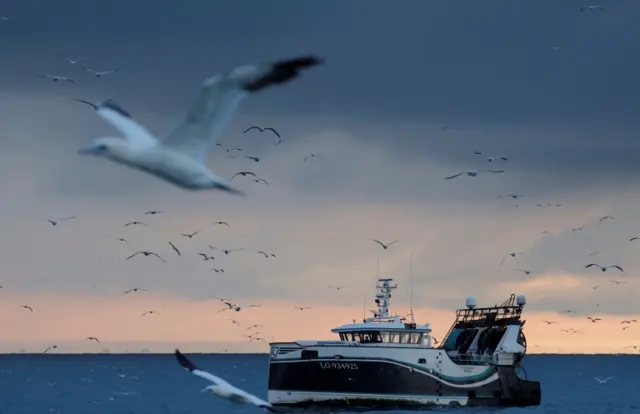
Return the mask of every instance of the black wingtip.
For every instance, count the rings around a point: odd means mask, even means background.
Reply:
[[[177,348],[175,351],[175,355],[178,362],[182,367],[190,371],[191,372],[198,368],[189,360],[187,359],[185,355],[181,353]]]
[[[271,65],[271,69],[261,77],[248,84],[244,85],[244,89],[249,92],[255,92],[271,85],[284,83],[293,79],[299,76],[301,70],[307,69],[324,63],[324,59],[311,55],[276,61]]]
[[[100,106],[114,111],[125,117],[130,118],[132,118],[131,114],[114,101],[114,100],[110,99],[102,103]]]

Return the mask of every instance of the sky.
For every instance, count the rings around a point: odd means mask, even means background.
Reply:
[[[105,3],[70,0],[52,3],[16,0],[3,3],[0,40],[5,62],[0,68],[0,209],[0,261],[0,352],[38,352],[55,343],[59,352],[168,352],[175,346],[198,352],[267,352],[267,345],[247,341],[248,327],[256,323],[264,340],[329,339],[332,328],[362,317],[363,304],[372,309],[376,276],[393,277],[400,285],[391,307],[404,316],[412,305],[419,323],[430,322],[436,338],[444,336],[467,295],[474,295],[480,304],[502,303],[511,293],[527,295],[525,331],[531,352],[625,352],[640,342],[640,325],[621,330],[621,320],[640,317],[637,301],[640,242],[628,242],[640,233],[636,218],[640,206],[637,113],[640,106],[640,30],[640,3],[622,0],[601,2],[607,11],[580,12],[581,1],[401,2],[327,0],[320,2],[238,0],[224,5],[200,0],[155,3],[115,0]],[[229,155],[220,146],[209,155],[208,166],[225,179],[240,171],[253,171],[270,184],[257,184],[239,176],[232,182],[248,194],[238,198],[217,192],[190,192],[102,159],[79,157],[75,151],[95,138],[115,134],[111,127],[73,98],[99,101],[123,93],[117,101],[160,138],[170,134],[183,117],[204,78],[242,65],[308,54],[324,57],[325,63],[284,86],[271,88],[247,99],[219,142],[261,159],[259,163]],[[95,70],[121,69],[119,73],[98,79],[65,61],[66,55]],[[215,296],[262,307],[225,312]],[[480,173],[477,177],[443,178],[469,169],[505,169],[503,174]],[[242,132],[251,125],[272,126],[282,135],[282,146],[268,132]],[[157,251],[168,263],[149,257],[125,258],[139,250]],[[77,83],[55,83],[38,77],[45,74],[69,76]],[[591,263],[620,265],[625,271],[584,269]],[[37,217],[55,218],[77,216],[54,227]],[[384,251],[371,240],[400,241]],[[509,159],[490,162],[474,150]],[[208,247],[245,249],[227,255]],[[149,290],[123,295],[124,291],[137,287]],[[559,331],[571,327],[582,332],[570,335]],[[83,339],[88,335],[100,338],[100,345]],[[123,227],[135,219],[148,225]],[[525,252],[502,263],[509,252]],[[172,251],[169,240],[181,250],[180,258]],[[164,214],[144,215],[147,210],[161,210]],[[205,262],[200,251],[216,258]],[[257,250],[276,254],[265,259]],[[515,201],[506,194],[525,194]],[[595,325],[586,316],[603,319]],[[200,231],[191,239],[180,235]],[[327,285],[346,286],[338,292]]]

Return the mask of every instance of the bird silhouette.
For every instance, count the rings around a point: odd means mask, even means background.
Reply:
[[[392,245],[395,243],[396,243],[400,240],[395,240],[391,242],[386,244],[378,240],[374,239],[372,239],[372,241],[378,244],[385,250],[386,250]]]
[[[161,260],[162,262],[166,263],[166,262],[162,257],[157,254],[153,252],[147,251],[139,251],[135,253],[126,258],[127,260],[132,258],[140,254],[142,254],[146,257],[151,256],[149,255],[154,256]]]

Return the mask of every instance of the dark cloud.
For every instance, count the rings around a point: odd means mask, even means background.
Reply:
[[[401,275],[412,252],[416,267],[429,275],[416,279],[416,287],[439,295],[424,294],[421,298],[435,306],[457,307],[464,292],[453,285],[462,285],[494,301],[493,287],[517,278],[497,264],[508,251],[524,249],[529,253],[523,264],[551,273],[570,274],[587,285],[597,277],[583,269],[589,250],[609,250],[607,260],[622,260],[631,270],[638,265],[627,250],[616,256],[612,240],[626,240],[626,227],[618,222],[587,241],[569,230],[613,208],[627,224],[632,218],[632,202],[615,205],[599,204],[611,193],[619,194],[636,180],[638,84],[640,7],[630,1],[604,3],[606,13],[579,13],[581,3],[551,1],[438,3],[408,0],[390,8],[387,1],[352,2],[238,1],[221,4],[205,1],[155,3],[115,0],[99,5],[84,1],[46,2],[23,0],[1,10],[15,20],[0,25],[0,46],[11,63],[0,68],[0,105],[4,115],[0,145],[0,185],[10,197],[3,200],[8,234],[27,234],[20,241],[5,240],[4,264],[11,273],[2,282],[20,289],[91,290],[94,278],[111,281],[100,289],[107,295],[138,284],[200,298],[222,291],[235,296],[325,299],[324,284],[345,280],[367,293],[375,265],[368,241],[373,237],[409,240],[399,255],[382,258],[384,271]],[[98,159],[77,157],[76,148],[96,137],[114,133],[110,126],[70,98],[98,100],[123,92],[122,104],[160,137],[177,125],[205,77],[241,64],[313,52],[328,59],[325,67],[306,73],[292,84],[266,91],[246,101],[235,121],[219,142],[263,157],[260,163],[230,158],[219,148],[209,160],[212,169],[226,178],[241,170],[252,170],[270,181],[268,188],[237,180],[250,196],[243,201],[213,193],[188,193],[140,173]],[[271,263],[252,256],[219,259],[230,273],[217,277],[195,257],[209,243],[273,250],[286,259]],[[123,260],[132,250],[146,248],[172,255],[166,241],[175,239],[197,261],[161,263]],[[445,181],[443,177],[471,168],[483,169],[491,166],[472,151],[508,156],[507,174]],[[175,212],[149,231],[124,230],[121,225],[151,208]],[[98,80],[64,62],[62,55],[83,56],[87,65],[100,69],[123,68],[120,74]],[[27,216],[68,214],[81,214],[82,221],[54,229]],[[274,148],[270,135],[241,133],[248,124],[273,125],[283,134],[284,145]],[[536,309],[554,310],[579,304],[579,294],[570,303],[538,293]],[[212,220],[229,218],[240,224],[238,234],[206,227]],[[59,85],[35,77],[44,73],[73,75],[78,85]],[[607,289],[613,312],[633,304],[630,296]],[[535,195],[517,208],[497,195],[513,192]],[[188,244],[178,234],[202,228],[207,238]],[[563,202],[560,209],[535,208],[540,202]],[[553,238],[534,241],[545,228],[557,233]],[[353,304],[361,292],[331,301]],[[34,247],[44,251],[36,262],[26,251]],[[132,245],[114,244],[114,237],[132,238]],[[302,161],[308,153],[318,153],[316,160]],[[55,272],[42,263],[56,263]]]

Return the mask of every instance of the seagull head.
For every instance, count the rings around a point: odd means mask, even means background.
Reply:
[[[91,155],[114,158],[121,158],[117,155],[121,155],[128,151],[129,146],[127,141],[121,138],[115,137],[103,137],[95,140],[88,146],[80,149],[78,153],[82,155]]]

